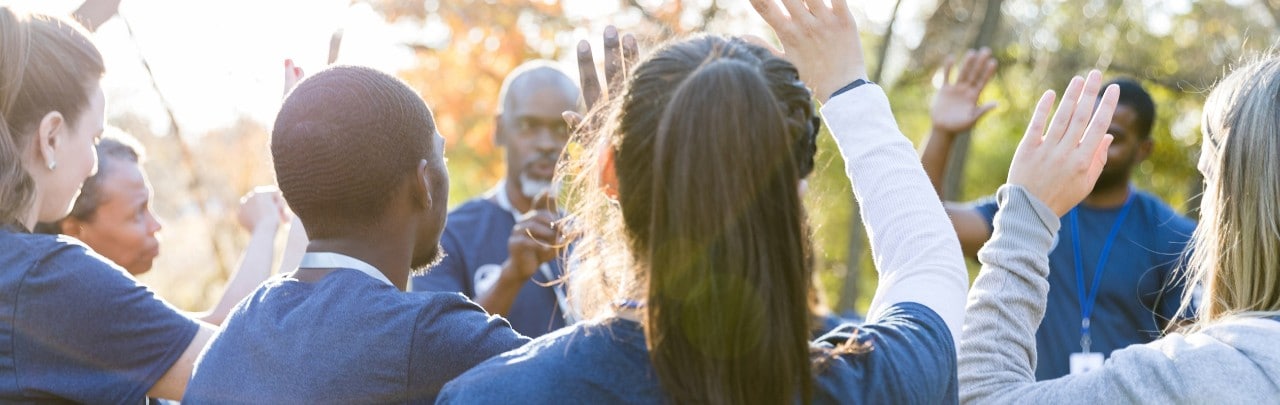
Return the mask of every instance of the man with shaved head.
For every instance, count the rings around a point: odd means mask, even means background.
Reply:
[[[575,81],[546,61],[532,61],[521,65],[507,76],[500,91],[499,110],[495,118],[495,143],[506,150],[507,173],[505,179],[484,195],[466,202],[449,213],[441,244],[446,255],[440,263],[412,281],[414,291],[455,291],[470,297],[491,313],[504,315],[519,333],[535,337],[564,326],[568,318],[563,288],[549,284],[560,277],[562,266],[557,254],[559,234],[552,223],[560,216],[554,204],[555,190],[552,179],[557,161],[568,139],[569,129],[562,117],[562,112],[578,110],[580,91]]]
[[[182,403],[189,404],[290,403],[432,403],[443,385],[485,359],[527,343],[503,319],[491,316],[466,298],[452,293],[405,293],[410,274],[440,259],[439,239],[445,222],[449,175],[444,163],[444,146],[428,106],[409,86],[393,76],[365,67],[335,66],[300,82],[285,100],[272,129],[271,150],[277,181],[283,196],[305,228],[309,241],[299,266],[291,272],[263,283],[252,295],[241,301],[197,361]]]

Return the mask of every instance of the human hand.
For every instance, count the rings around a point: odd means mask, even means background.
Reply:
[[[1074,77],[1064,93],[1063,99],[1046,130],[1046,122],[1054,100],[1054,91],[1046,91],[1038,103],[1026,132],[1015,153],[1009,172],[1008,183],[1022,186],[1061,217],[1090,193],[1106,162],[1108,149],[1114,137],[1107,133],[1119,94],[1118,86],[1112,85],[1106,89],[1095,111],[1094,107],[1101,84],[1101,72],[1093,70],[1086,79]]]
[[[823,0],[780,0],[783,8],[779,8],[778,0],[751,0],[753,7],[775,31],[782,45],[784,57],[796,65],[801,79],[813,89],[820,102],[825,102],[837,90],[859,79],[866,78],[866,68],[857,26],[845,0],[830,0],[831,5],[827,6]]]
[[[292,59],[285,59],[285,66],[284,87],[283,96],[287,97],[290,92],[296,87],[297,83],[303,79],[304,75],[302,68],[295,65]]]
[[[531,210],[525,213],[516,224],[508,240],[509,258],[503,269],[503,277],[513,281],[523,282],[533,276],[541,264],[551,261],[557,256],[562,245],[562,234],[555,224],[560,218],[555,199],[549,192],[544,192],[534,199]]]
[[[274,187],[263,186],[256,188],[243,196],[240,201],[240,206],[237,217],[238,222],[246,231],[254,232],[260,229],[276,229],[280,224],[289,222],[285,203],[280,191]]]
[[[954,78],[951,77],[951,71],[955,61],[950,58],[944,63],[942,71],[942,83],[934,97],[930,112],[934,134],[953,135],[971,130],[982,116],[996,107],[996,103],[990,102],[979,106],[977,102],[979,95],[995,73],[997,66],[997,62],[987,47],[978,51],[970,50],[966,53]]]
[[[630,69],[638,60],[638,43],[632,34],[626,34],[620,37],[615,26],[606,26],[603,34],[605,75],[605,88],[601,86],[589,42],[585,40],[580,41],[577,48],[577,57],[581,89],[588,117],[591,117],[589,126],[596,124],[602,117],[594,112],[594,108],[610,98],[617,96],[625,84]],[[576,111],[566,111],[563,115],[570,128],[576,128],[584,122],[584,116]]]

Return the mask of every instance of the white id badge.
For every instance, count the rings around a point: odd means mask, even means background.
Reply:
[[[1074,375],[1086,373],[1095,369],[1103,367],[1104,357],[1101,353],[1092,352],[1090,353],[1071,353],[1069,358],[1070,366],[1070,374]]]

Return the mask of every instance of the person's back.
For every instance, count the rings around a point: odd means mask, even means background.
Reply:
[[[339,270],[313,284],[284,276],[271,280],[238,306],[227,324],[200,360],[197,376],[186,395],[199,403],[284,403],[297,402],[362,403],[421,402],[434,396],[445,382],[494,354],[511,348],[490,337],[508,328],[501,320],[487,318],[477,306],[456,293],[430,293],[406,294],[357,270]],[[264,343],[247,350],[239,344],[258,341]]]
[[[603,131],[583,131],[588,152],[570,163],[568,188],[578,199],[570,210],[576,234],[569,289],[590,320],[542,337],[528,345],[485,362],[446,385],[440,403],[584,403],[607,402],[634,403],[954,403],[958,401],[954,356],[967,282],[959,246],[907,140],[896,127],[884,91],[865,82],[855,25],[846,4],[837,0],[830,7],[808,5],[817,18],[794,20],[760,3],[755,4],[793,54],[796,65],[742,39],[702,36],[666,44],[635,66]],[[799,77],[809,73],[857,194],[863,204],[882,281],[863,326],[845,325],[816,342],[811,341],[810,280],[812,269],[799,180],[812,168],[818,125],[811,94]],[[606,28],[606,49],[617,48],[618,36]],[[606,66],[616,65],[615,56],[629,51],[606,53]],[[816,66],[839,66],[831,71],[805,71]],[[579,54],[581,66],[590,66],[588,55]],[[819,33],[809,39],[797,32]]]
[[[313,403],[432,402],[443,384],[484,359],[528,342],[499,317],[492,317],[460,294],[412,294],[404,292],[410,273],[440,260],[439,238],[444,224],[449,180],[443,159],[443,140],[436,131],[430,111],[419,96],[400,80],[368,68],[341,66],[328,69],[302,81],[289,95],[272,130],[272,153],[280,190],[304,226],[310,241],[297,270],[267,282],[234,309],[223,329],[198,359],[184,403],[239,403],[284,402]]]
[[[642,404],[672,403],[672,399],[657,378],[641,324],[632,320],[612,318],[600,321],[587,321],[543,336],[520,348],[490,359],[450,383],[440,399],[440,403],[597,403]],[[948,369],[954,366],[955,347],[948,335],[945,324],[939,316],[922,305],[911,303],[884,311],[875,322],[859,325],[845,324],[814,341],[816,382],[810,404],[954,403],[958,387],[956,375]],[[839,354],[831,353],[852,341],[868,350]]]

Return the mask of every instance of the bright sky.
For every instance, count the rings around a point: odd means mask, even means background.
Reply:
[[[366,4],[344,0],[123,0],[119,16],[108,21],[95,34],[95,40],[106,58],[108,73],[103,85],[109,101],[109,118],[129,112],[148,118],[157,134],[167,133],[168,119],[140,61],[144,57],[149,62],[161,92],[172,106],[185,135],[196,135],[230,125],[243,115],[269,125],[278,107],[283,85],[283,59],[290,58],[311,73],[323,67],[327,59],[329,38],[336,28],[343,27],[344,37],[339,62],[366,65],[390,72],[409,67],[414,58],[409,48],[398,44],[440,34],[437,27],[418,28],[408,24],[389,24]],[[616,2],[597,0],[565,0],[566,8],[573,16],[596,22],[625,24],[627,17],[616,15]],[[67,15],[84,0],[0,0],[5,3],[51,14]],[[721,2],[738,22],[726,29],[759,33],[760,24],[746,1]],[[867,16],[873,24],[887,20],[893,2],[865,2]],[[582,28],[557,46],[571,46],[579,39],[588,37],[597,43],[599,34]],[[913,12],[932,0],[904,0],[904,12]],[[641,0],[642,4],[659,3],[654,0]],[[125,22],[134,29],[130,37]],[[863,27],[879,31],[883,27]]]

